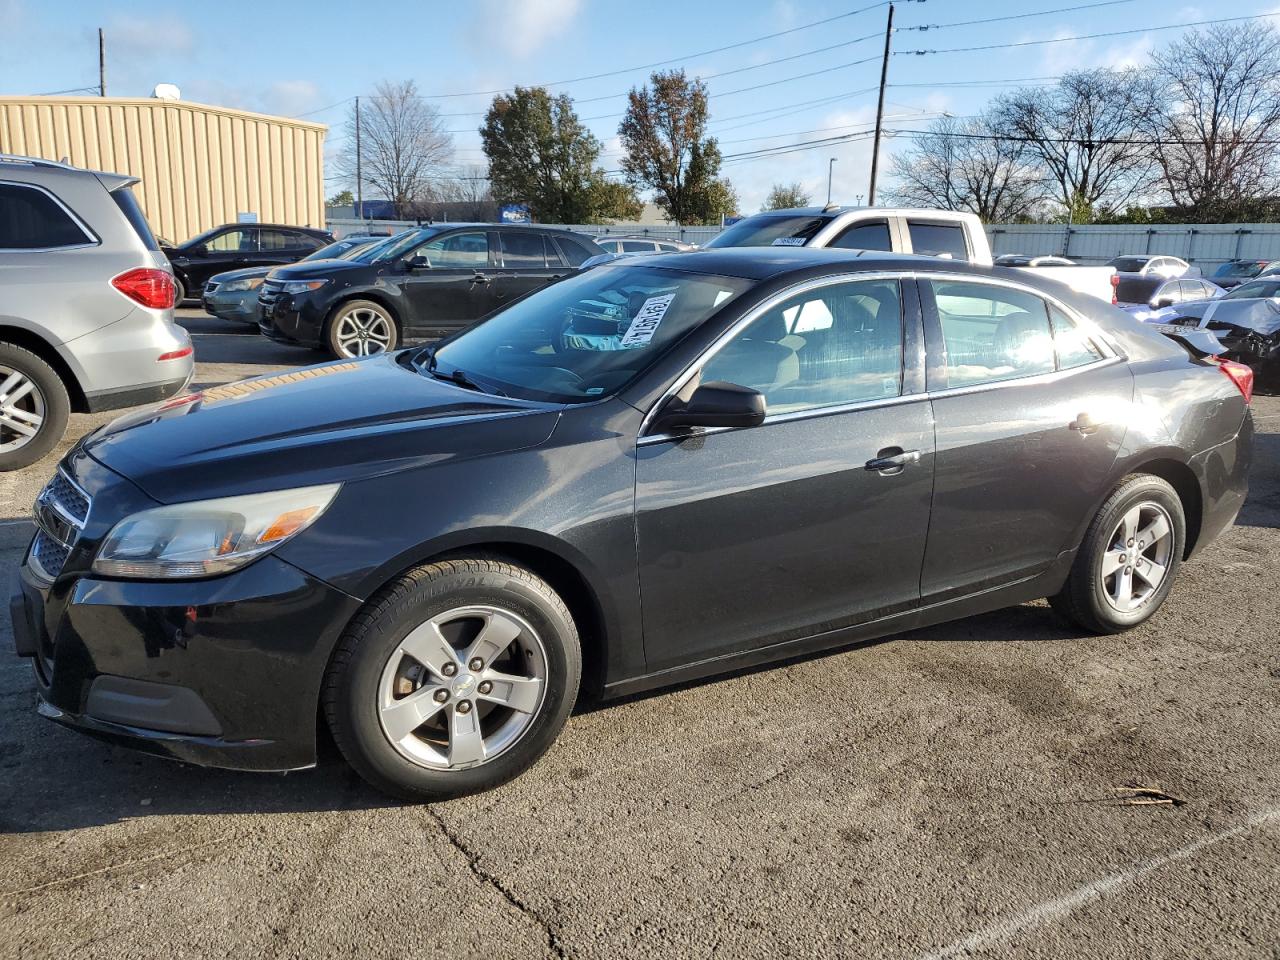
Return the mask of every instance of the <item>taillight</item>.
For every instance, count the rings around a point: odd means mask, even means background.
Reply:
[[[188,346],[178,350],[163,353],[157,357],[157,362],[161,362],[166,361],[180,359],[190,356],[193,352],[193,346]]]
[[[172,308],[175,304],[175,287],[172,275],[166,271],[154,268],[136,268],[111,279],[112,286],[135,302],[150,309],[163,309]]]
[[[1118,293],[1119,279],[1118,274],[1112,273],[1110,280],[1112,291],[1111,303],[1115,306],[1118,302]]]
[[[1254,371],[1244,363],[1213,358],[1221,370],[1240,391],[1246,403],[1250,405],[1254,383]]]

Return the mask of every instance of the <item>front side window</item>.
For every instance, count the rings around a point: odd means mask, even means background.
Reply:
[[[837,248],[882,251],[893,251],[888,222],[880,221],[859,223],[843,231],[829,246]]]
[[[965,261],[969,259],[963,226],[959,224],[947,224],[931,223],[908,220],[907,224],[913,252],[922,255],[947,257],[954,260]]]
[[[236,229],[216,235],[205,242],[205,248],[212,253],[250,252],[258,252],[258,230]]]
[[[467,268],[482,269],[489,265],[489,250],[487,233],[482,231],[450,234],[430,241],[419,248],[414,255],[426,257],[433,268]]]
[[[546,265],[543,238],[539,235],[527,233],[513,232],[500,234],[503,251],[503,265],[508,268],[517,269],[543,269]]]
[[[17,250],[36,250],[81,245],[93,242],[93,238],[86,233],[57,201],[42,190],[15,184],[0,184],[0,249]]]
[[[638,260],[623,260],[570,276],[510,305],[440,346],[434,359],[445,376],[460,370],[482,388],[521,398],[561,403],[590,402],[615,393],[648,368],[690,332],[751,287],[752,281],[739,278],[694,274],[639,265]]]
[[[1045,302],[1035,295],[1015,289],[971,282],[930,281],[946,350],[947,387],[960,387],[995,382],[1053,372],[1055,368],[1054,344]]]
[[[702,382],[725,381],[758,390],[764,395],[770,415],[898,396],[901,391],[903,349],[901,297],[897,280],[867,280],[830,285],[794,296],[754,320],[706,363],[701,372]]]

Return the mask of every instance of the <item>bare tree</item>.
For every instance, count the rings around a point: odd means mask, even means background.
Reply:
[[[1161,187],[1175,207],[1192,220],[1231,220],[1266,214],[1261,209],[1273,205],[1280,186],[1276,141],[1280,131],[1280,35],[1270,24],[1244,23],[1216,26],[1205,32],[1190,32],[1155,56],[1155,69],[1143,114],[1152,150],[1157,155]]]
[[[432,180],[453,154],[452,136],[447,132],[438,110],[418,94],[414,80],[399,83],[381,82],[373,97],[361,97],[359,114],[360,172],[363,181],[394,203],[402,217],[412,202],[427,197]],[[357,175],[356,138],[356,110],[353,106],[347,122],[346,142],[335,163],[340,174],[354,183]]]
[[[1085,221],[1123,209],[1150,187],[1154,176],[1150,147],[1138,128],[1139,113],[1143,100],[1142,83],[1132,72],[1100,69],[1067,73],[1052,87],[1020,89],[996,101],[992,118],[997,133],[1020,141],[1038,166],[1042,167],[1056,201],[1065,206],[1074,219]]]
[[[949,116],[933,123],[927,133],[916,139],[908,150],[893,157],[891,171],[897,183],[887,192],[893,201],[901,204],[972,212],[986,222],[1009,222],[1025,218],[1045,199],[1044,179],[1024,141],[994,136],[990,118],[981,116],[965,121]]]

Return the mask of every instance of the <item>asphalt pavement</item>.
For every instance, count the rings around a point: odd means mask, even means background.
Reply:
[[[316,770],[279,777],[206,770],[137,755],[87,739],[35,716],[30,664],[0,651],[0,958],[353,957],[771,957],[1280,958],[1280,398],[1258,397],[1253,405],[1259,433],[1250,499],[1235,528],[1183,570],[1169,602],[1152,621],[1121,637],[1095,638],[1062,624],[1042,601],[821,656],[579,711],[545,759],[514,783],[483,795],[432,806],[399,806],[370,790],[330,753]],[[250,330],[183,311],[196,344],[198,386],[220,383],[323,359],[266,342]],[[76,416],[63,447],[38,465],[0,478],[0,562],[9,574],[30,538],[29,505],[68,445],[105,417]]]

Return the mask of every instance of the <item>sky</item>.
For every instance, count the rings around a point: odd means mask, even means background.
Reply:
[[[354,96],[370,94],[380,81],[412,79],[439,109],[455,139],[450,174],[465,175],[484,163],[477,130],[494,91],[541,83],[575,98],[579,114],[603,144],[602,166],[617,171],[621,151],[616,133],[628,90],[645,82],[655,62],[706,79],[710,94],[711,134],[717,137],[743,213],[757,211],[772,184],[799,182],[817,204],[826,201],[829,169],[834,202],[860,203],[867,191],[872,146],[864,134],[874,122],[888,5],[862,0],[482,0],[357,5],[316,0],[232,0],[193,4],[0,0],[0,35],[6,39],[0,66],[0,94],[39,94],[97,87],[97,28],[106,31],[108,95],[149,96],[156,83],[176,83],[184,99],[329,123],[328,155],[341,147],[343,122]],[[897,3],[885,107],[886,129],[921,129],[945,113],[968,117],[1001,92],[1047,81],[1067,70],[1103,66],[1142,66],[1189,24],[1214,18],[1213,7],[1156,0],[1099,3],[1086,0],[907,0]],[[1275,3],[1240,0],[1227,8],[1231,17],[1280,13]],[[772,156],[749,156],[756,151],[854,134],[857,138]],[[890,137],[881,158],[904,148],[909,141]],[[992,44],[1028,44],[993,50],[947,50]],[[335,193],[341,187],[330,164],[325,172]],[[1021,15],[992,23],[954,24]]]

